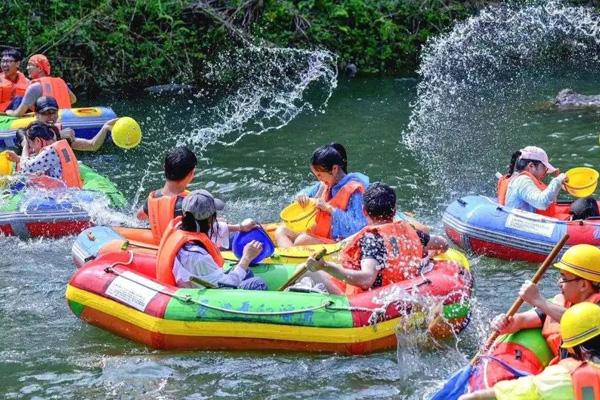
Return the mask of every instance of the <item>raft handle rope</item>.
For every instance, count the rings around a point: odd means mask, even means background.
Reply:
[[[324,309],[331,311],[346,311],[371,312],[368,322],[375,329],[378,322],[382,320],[386,313],[389,306],[400,301],[399,299],[386,302],[380,307],[374,308],[355,306],[346,307],[340,306],[334,306],[335,302],[329,299],[319,305],[302,309],[295,310],[266,312],[262,311],[248,311],[234,310],[216,306],[201,302],[193,299],[191,295],[180,296],[161,289],[156,289],[122,274],[113,268],[118,265],[128,265],[132,263],[134,256],[133,252],[129,252],[131,256],[127,262],[116,262],[104,268],[104,272],[111,273],[128,280],[148,289],[154,290],[157,292],[176,299],[184,303],[197,305],[225,313],[253,316],[280,316],[298,314]],[[414,289],[424,285],[433,283],[430,279],[426,279],[415,285],[407,287],[406,290]]]

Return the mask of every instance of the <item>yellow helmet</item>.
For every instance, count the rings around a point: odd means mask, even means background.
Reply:
[[[600,249],[592,245],[586,244],[580,244],[571,247],[564,253],[559,262],[555,263],[554,266],[559,269],[569,272],[584,279],[595,282],[600,282]]]
[[[567,349],[581,344],[599,335],[600,335],[600,306],[596,304],[588,302],[583,302],[575,305],[566,310],[563,315],[560,322],[560,332],[563,344],[560,346]]]

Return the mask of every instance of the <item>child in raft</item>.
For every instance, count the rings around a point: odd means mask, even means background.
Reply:
[[[173,229],[167,229],[160,245],[158,256],[159,263],[169,263],[172,267],[172,271],[177,287],[195,287],[194,278],[198,278],[218,287],[230,287],[249,290],[266,290],[267,286],[264,280],[258,277],[254,277],[252,272],[249,268],[250,263],[262,250],[262,244],[254,239],[244,247],[242,256],[236,266],[226,274],[222,268],[224,260],[217,245],[211,241],[210,237],[214,237],[215,224],[217,217],[217,211],[224,209],[224,202],[214,197],[207,190],[195,190],[188,194],[182,201],[182,207],[183,217],[180,224]]]
[[[151,192],[146,201],[137,213],[137,218],[141,220],[148,220],[155,242],[159,243],[162,236],[171,219],[182,215],[182,203],[187,193],[187,187],[194,180],[197,163],[197,157],[190,149],[184,146],[180,146],[170,150],[165,156],[163,167],[164,171],[165,182],[162,188]],[[239,224],[229,224],[224,221],[215,221],[215,227],[211,230],[212,240],[221,248],[228,248],[230,244],[229,238],[231,233],[250,230],[256,227],[256,222],[250,218]]]
[[[497,188],[498,204],[530,212],[537,212],[541,214],[562,219],[568,219],[568,215],[564,218],[557,214],[556,207],[556,202],[563,183],[567,182],[567,177],[551,164],[545,151],[539,147],[529,146],[513,153],[507,174],[499,177]],[[591,196],[573,201],[570,208],[571,219],[578,220],[600,215],[597,203]],[[541,181],[549,174],[556,174],[547,186]]]
[[[12,151],[7,151],[8,159],[16,163],[20,172],[28,176],[28,183],[38,185],[42,187],[77,187],[81,188],[82,184],[77,160],[71,148],[65,140],[57,140],[58,128],[38,122],[34,122],[27,127],[23,136],[21,157]]]
[[[347,294],[351,292],[359,292],[414,278],[419,274],[424,256],[429,257],[445,252],[449,247],[445,239],[417,230],[406,221],[393,221],[396,214],[396,195],[394,190],[387,185],[377,182],[371,185],[364,194],[364,211],[368,224],[353,237],[343,250],[340,257],[341,264],[308,258],[306,266],[310,272],[309,277],[314,281],[323,284],[329,293],[338,294]]]
[[[299,195],[296,199],[302,206],[306,206],[311,198],[316,198],[317,215],[315,225],[305,232],[300,233],[294,232],[284,226],[280,226],[276,231],[276,239],[277,245],[284,248],[296,245],[304,245],[326,243],[332,243],[346,238],[357,232],[366,225],[366,219],[362,212],[362,199],[363,193],[369,184],[369,178],[364,174],[355,172],[347,173],[347,156],[345,148],[341,144],[333,143],[319,147],[315,150],[311,158],[310,165],[311,172],[320,181],[305,192]]]

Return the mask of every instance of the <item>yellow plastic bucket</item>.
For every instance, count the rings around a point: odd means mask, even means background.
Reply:
[[[119,147],[126,149],[130,149],[136,147],[140,143],[142,136],[141,128],[137,122],[132,117],[120,117],[115,123],[112,129],[112,133],[111,133],[113,142]]]
[[[599,174],[595,169],[587,167],[577,167],[571,169],[566,172],[566,176],[568,177],[568,182],[565,182],[565,187],[572,196],[580,198],[590,196],[596,190]]]
[[[14,163],[13,163],[8,159],[8,155],[6,151],[0,153],[0,188],[5,187],[8,181],[8,177],[13,173],[13,167]]]
[[[285,224],[287,228],[295,232],[304,232],[311,228],[314,224],[316,219],[316,203],[310,200],[309,204],[303,207],[297,202],[292,203],[281,211],[280,216],[281,219]]]
[[[8,155],[9,154],[5,151],[0,153],[0,176],[2,176],[11,175],[13,171],[13,163],[9,160]]]

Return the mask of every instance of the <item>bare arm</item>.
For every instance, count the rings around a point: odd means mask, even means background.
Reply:
[[[69,93],[70,101],[72,105],[76,103],[77,102],[77,98],[73,92],[69,89]]]
[[[14,110],[7,110],[5,115],[16,117],[21,117],[27,112],[29,108],[33,108],[33,105],[37,99],[42,95],[42,91],[40,83],[34,83],[29,85],[23,97],[21,104]]]
[[[142,220],[148,220],[149,218],[145,211],[143,206],[139,208],[136,214],[137,219]]]
[[[500,314],[492,321],[491,325],[492,329],[497,330],[502,334],[512,333],[523,329],[538,328],[542,327],[542,322],[537,313],[533,309],[525,312],[516,314],[511,317],[507,317],[506,314]]]
[[[310,271],[322,270],[338,279],[346,282],[351,285],[359,287],[365,290],[371,288],[377,276],[377,268],[379,265],[375,259],[369,258],[363,259],[361,262],[361,270],[354,270],[345,268],[337,264],[320,260],[316,262],[312,257],[307,260],[307,266]]]
[[[106,122],[102,127],[98,133],[91,139],[75,138],[72,143],[72,148],[76,150],[83,151],[97,151],[101,147],[105,140],[108,133],[111,132],[112,128],[117,120],[116,118]]]
[[[541,294],[537,285],[528,280],[524,283],[520,289],[519,294],[524,301],[533,306],[538,308],[542,311],[549,317],[556,321],[560,321],[562,316],[565,311],[564,307],[547,300]]]
[[[16,117],[20,117],[24,115],[28,110],[30,106],[29,104],[25,104],[24,102],[20,102],[22,103],[14,110],[6,110],[6,115],[9,116]]]
[[[466,394],[459,397],[459,400],[483,400],[496,399],[496,395],[495,394],[494,389],[484,389],[486,390],[482,390],[471,393]]]

